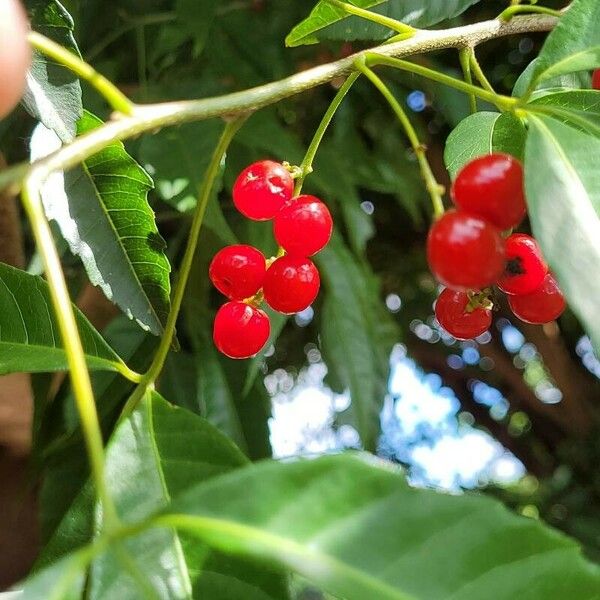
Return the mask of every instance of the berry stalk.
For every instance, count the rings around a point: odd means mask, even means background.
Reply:
[[[193,219],[186,248],[179,271],[172,298],[172,305],[159,346],[149,369],[126,403],[120,417],[120,422],[130,415],[160,374],[174,338],[177,319],[179,314],[192,265],[207,205],[221,164],[228,148],[235,135],[247,118],[243,116],[233,121],[229,121],[226,126],[212,157],[206,172]]]
[[[502,95],[479,87],[437,71],[412,62],[378,54],[371,52],[367,52],[364,56],[368,67],[379,65],[384,65],[392,67],[419,75],[463,92],[467,94],[471,94],[495,105],[502,111],[510,111],[515,109],[519,102],[518,99]]]
[[[301,192],[305,179],[312,171],[312,165],[319,147],[330,124],[334,116],[348,92],[359,77],[360,73],[356,72],[351,74],[340,88],[331,103],[318,127],[308,148],[304,158],[300,166],[300,175],[296,180],[293,196],[298,196]]]
[[[357,61],[357,69],[361,71],[373,84],[381,93],[392,109],[406,133],[417,159],[426,188],[431,198],[435,219],[444,213],[444,208],[442,196],[444,189],[436,180],[426,155],[426,147],[420,141],[415,130],[406,113],[384,82],[367,66],[364,61]]]

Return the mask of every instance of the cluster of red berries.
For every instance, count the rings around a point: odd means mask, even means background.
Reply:
[[[333,226],[332,217],[326,205],[316,197],[308,195],[293,196],[294,182],[290,170],[280,163],[265,160],[254,163],[242,171],[233,186],[233,203],[246,218],[258,221],[273,220],[273,232],[280,249],[279,256],[268,260],[257,248],[246,245],[236,245],[225,247],[214,256],[209,269],[209,276],[216,288],[231,300],[219,309],[215,318],[213,332],[214,342],[219,351],[231,358],[238,359],[248,358],[258,353],[267,342],[270,332],[269,316],[259,307],[264,299],[272,309],[284,314],[293,314],[308,308],[316,298],[320,285],[319,271],[309,257],[323,249],[331,237]]]
[[[600,69],[597,69],[593,71],[592,78],[592,88],[596,90],[600,90]]]
[[[454,181],[451,194],[456,208],[448,211],[434,223],[429,233],[427,244],[428,262],[435,277],[445,286],[436,303],[435,314],[440,325],[457,339],[472,339],[485,332],[490,327],[492,305],[489,288],[494,284],[507,295],[510,308],[517,317],[528,323],[543,324],[555,319],[565,310],[565,301],[556,281],[550,272],[537,243],[530,235],[516,233],[504,238],[502,232],[518,226],[527,212],[523,188],[523,170],[519,161],[506,154],[496,153],[474,159],[461,170]]]

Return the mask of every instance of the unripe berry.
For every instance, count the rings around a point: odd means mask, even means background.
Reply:
[[[262,286],[266,272],[266,263],[264,255],[257,249],[248,245],[232,245],[221,249],[214,257],[209,268],[209,277],[217,289],[226,296],[231,299],[241,300],[255,295]]]
[[[457,176],[452,187],[451,195],[456,206],[461,209],[483,218],[502,230],[513,228],[521,222],[526,213],[526,206],[524,193],[523,170],[520,162],[508,154],[494,153],[474,159],[464,166]]]
[[[495,283],[504,270],[505,263],[504,242],[497,228],[479,217],[462,211],[450,210],[434,223],[430,230],[427,242],[427,255],[430,269],[440,283],[457,291],[479,290]]]
[[[540,287],[548,271],[548,267],[544,260],[541,250],[534,238],[528,235],[519,233],[510,235],[505,241],[506,259],[506,269],[496,285],[508,295],[519,295],[531,293]]]
[[[285,314],[292,314],[302,311],[312,304],[318,293],[320,285],[319,271],[310,259],[301,257],[295,257],[287,255],[276,260],[267,271],[263,287],[264,296],[266,301],[272,309]]]
[[[523,295],[513,296],[508,296],[509,305],[514,314],[520,319],[525,322],[533,324],[544,324],[552,321],[558,318],[566,308],[565,299],[557,283],[552,274],[548,273],[540,287],[531,293]]]
[[[466,293],[455,291],[445,288],[441,293],[436,302],[435,309],[435,314],[438,321],[443,328],[450,334],[457,339],[462,340],[473,339],[487,331],[492,323],[491,310],[481,307],[469,308],[469,298]]]
[[[292,196],[294,185],[293,179],[290,173],[282,164],[268,160],[264,160],[252,164],[242,171],[235,182],[233,189],[233,201],[237,209],[244,215],[250,219],[260,221],[272,219]]]
[[[260,309],[238,301],[232,301],[223,305],[216,314],[213,330],[213,340],[218,350],[230,358],[237,359],[250,358],[259,352],[267,343],[270,333],[270,323],[268,315]]]
[[[294,199],[284,206],[274,219],[274,235],[279,245],[285,249],[288,254],[296,256],[311,256],[324,248],[332,235],[333,223],[331,215],[326,205],[316,197],[308,195],[303,195]]]
[[[31,50],[27,38],[29,28],[24,10],[18,0],[0,0],[0,120],[13,110],[21,98],[25,88],[26,76],[31,60]]]

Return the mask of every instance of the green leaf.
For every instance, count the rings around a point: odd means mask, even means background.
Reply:
[[[81,88],[78,78],[68,69],[34,50],[31,67],[27,78],[26,89],[22,102],[28,112],[52,131],[65,143],[72,141],[77,134],[77,122],[83,114],[81,95]],[[26,4],[33,29],[72,51],[79,56],[79,52],[73,34],[74,25],[71,17],[64,7],[56,0],[27,0]]]
[[[196,205],[200,186],[213,151],[223,130],[222,121],[208,121],[170,129],[157,135],[147,136],[142,141],[139,153],[140,159],[144,165],[155,177],[157,192],[164,201],[177,210],[184,213],[192,212]],[[237,239],[224,217],[217,198],[221,185],[221,181],[214,188],[213,197],[207,207],[204,220],[204,226],[210,229],[226,244],[236,244]]]
[[[85,161],[82,166],[64,173],[53,174],[42,190],[42,198],[48,218],[56,221],[72,252],[81,258],[92,285],[100,286],[105,295],[143,328],[156,335],[160,334],[169,311],[170,301],[170,265],[164,253],[165,243],[159,234],[154,219],[154,214],[147,201],[147,195],[152,186],[152,181],[148,175],[125,151],[122,142],[113,142],[103,150]],[[32,158],[38,158],[59,147],[60,143],[54,134],[40,124],[34,132],[31,143]],[[78,131],[83,134],[99,126],[101,122],[87,111],[79,122]]]
[[[350,17],[341,9],[324,0],[320,0],[307,18],[297,25],[286,38],[286,45],[293,46],[316,43],[322,39],[342,40],[346,41],[359,40],[379,40],[391,36],[390,29],[358,17]],[[419,28],[426,28],[458,15],[480,0],[353,0],[351,3],[358,7],[366,9],[376,7],[375,12]]]
[[[577,89],[590,87],[591,80],[589,72],[585,71],[564,74],[554,77],[532,84],[533,78],[539,58],[535,57],[528,65],[518,78],[514,86],[512,93],[512,97],[522,97],[527,93],[531,85],[537,90],[542,90],[552,88],[572,88]]]
[[[525,182],[529,213],[532,229],[571,307],[581,320],[594,345],[596,352],[600,352],[600,322],[597,309],[597,300],[600,296],[600,173],[597,162],[600,149],[600,140],[550,118],[529,115],[530,129],[526,146],[525,165]]]
[[[548,37],[538,57],[533,78],[529,87],[529,91],[533,90],[538,82],[564,74],[593,69],[600,66],[600,29],[598,25],[600,21],[600,4],[595,0],[574,0],[570,5],[568,10]]]
[[[241,448],[245,447],[244,437],[232,392],[225,373],[220,362],[219,357],[209,336],[203,336],[203,342],[201,348],[196,344],[196,356],[199,363],[198,378],[199,392],[203,402],[205,411],[204,416],[210,423],[233,440]]]
[[[335,390],[341,393],[345,389],[350,390],[351,402],[348,421],[357,429],[364,447],[375,450],[380,431],[380,413],[385,395],[384,389],[389,375],[389,354],[393,343],[389,337],[381,335],[391,321],[389,314],[373,308],[380,303],[378,286],[357,262],[338,236],[334,235],[328,247],[316,257],[323,278],[325,297],[321,313],[321,342],[324,361],[330,371],[329,375],[342,389]]]
[[[169,504],[171,497],[181,493],[196,482],[201,482],[246,464],[247,460],[234,444],[204,420],[185,410],[171,406],[154,392],[117,431],[107,451],[107,481],[121,519],[126,523],[136,523]],[[171,530],[151,529],[122,544],[142,575],[160,598],[235,598],[256,600],[279,599],[285,582],[272,570],[262,571],[252,568],[252,561],[225,558],[196,543],[189,543],[185,537]],[[136,582],[125,574],[113,551],[94,561],[89,589],[90,598],[136,599],[140,597]]]
[[[466,118],[452,131],[447,140],[444,155],[444,160],[452,180],[464,165],[474,158],[494,152],[502,152],[510,154],[522,160],[523,156],[526,133],[524,126],[518,118],[508,113],[478,112]]]
[[[0,342],[0,374],[19,372],[46,372],[68,370],[68,364],[56,319],[53,312],[48,285],[42,278],[0,263]],[[90,369],[109,370],[117,370],[121,360],[77,308],[73,306],[81,337],[87,364]]]
[[[20,600],[64,600],[80,600],[84,589],[85,579],[85,571],[88,561],[85,551],[71,554],[27,579],[23,586],[19,585],[15,587],[22,590],[16,597]]]
[[[555,91],[546,90],[536,93],[526,107],[540,107],[554,118],[562,122],[582,130],[590,134],[600,137],[600,92],[595,90],[563,90]]]
[[[191,305],[186,312],[187,327],[190,332],[190,339],[193,350],[194,372],[197,397],[196,403],[202,411],[202,415],[210,423],[236,443],[245,453],[248,449],[240,421],[234,396],[236,392],[231,386],[222,362],[212,340],[210,332],[213,324],[203,310],[202,299],[196,298],[192,301],[188,296],[187,302]],[[165,395],[171,399],[172,388],[164,387]],[[183,366],[178,364],[179,369]]]
[[[514,515],[496,501],[479,495],[450,496],[429,490],[410,488],[400,471],[371,457],[344,455],[287,463],[266,462],[234,472],[188,490],[169,507],[169,523],[195,535],[213,547],[235,555],[253,557],[292,569],[326,590],[348,600],[482,599],[511,600],[522,598],[553,600],[582,600],[596,598],[600,587],[600,569],[584,560],[577,543],[534,520]]]

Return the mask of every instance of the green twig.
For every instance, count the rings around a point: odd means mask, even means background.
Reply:
[[[415,130],[406,113],[394,96],[381,79],[370,69],[363,62],[357,61],[357,67],[374,85],[382,94],[394,112],[405,131],[418,161],[426,188],[431,198],[435,218],[439,217],[444,213],[444,209],[442,196],[444,189],[436,180],[426,156],[426,148],[420,141]]]
[[[245,120],[247,116],[242,116],[228,123],[213,154],[205,175],[189,233],[186,249],[182,260],[173,294],[171,308],[159,346],[149,369],[124,406],[121,416],[121,420],[127,417],[136,407],[148,390],[152,388],[162,369],[174,338],[176,325],[197,246],[200,232],[208,203],[223,160],[230,143]]]
[[[465,82],[472,86],[473,80],[471,70],[471,66],[470,55],[472,50],[468,47],[464,47],[459,50],[459,58]],[[477,111],[477,97],[470,91],[469,95],[470,109],[472,115]]]
[[[357,72],[350,75],[340,88],[327,110],[317,129],[300,166],[300,175],[296,180],[294,192],[294,196],[298,196],[302,189],[305,179],[312,171],[313,162],[319,147],[326,132],[335,114],[348,92],[361,74]]]
[[[497,94],[467,83],[461,80],[417,64],[404,60],[378,54],[371,52],[365,54],[366,62],[366,66],[370,67],[376,65],[385,65],[390,66],[416,74],[438,82],[468,94],[472,94],[495,105],[500,109],[505,111],[514,109],[518,103],[517,99]]]
[[[371,21],[402,34],[415,32],[414,28],[399,21],[358,7],[352,4],[338,0],[325,0],[330,4],[339,8],[348,14],[356,16]]]
[[[475,46],[486,41],[512,35],[550,30],[558,23],[556,18],[542,15],[518,17],[499,27],[497,19],[445,30],[421,31],[410,39],[394,44],[384,44],[353,56],[322,65],[258,87],[217,97],[140,106],[136,104],[133,116],[111,121],[96,129],[79,137],[56,152],[35,162],[35,166],[47,177],[50,173],[71,168],[115,141],[128,139],[159,128],[222,116],[231,116],[249,112],[293,96],[346,75],[354,70],[354,61],[359,57],[406,56],[450,48],[457,48],[467,44]],[[484,99],[496,98],[495,94],[488,93]],[[506,98],[507,108],[514,99]],[[480,94],[487,91],[476,88]],[[451,78],[446,78],[451,82],[456,82]]]
[[[40,34],[32,31],[28,35],[28,39],[33,48],[46,55],[72,71],[82,79],[91,84],[107,101],[114,110],[129,116],[133,114],[134,105],[116,86],[103,76],[95,71],[92,67],[72,52]]]
[[[469,58],[472,72],[475,77],[483,88],[488,91],[492,93],[497,95],[493,87],[485,75],[477,58],[476,53],[474,48],[470,47],[470,56]]]
[[[116,511],[109,494],[104,477],[104,452],[102,436],[87,365],[68,290],[52,234],[44,213],[39,192],[43,181],[38,181],[34,171],[25,182],[22,192],[22,200],[24,208],[29,219],[36,244],[42,258],[48,283],[52,303],[67,359],[73,391],[84,434],[93,479],[103,510],[104,525],[109,531],[115,528],[118,523]]]
[[[507,7],[498,17],[498,19],[505,22],[509,22],[516,14],[526,13],[533,14],[531,13],[542,14],[552,16],[559,18],[562,16],[562,11],[553,9],[547,7],[530,5],[523,5],[517,4]]]

